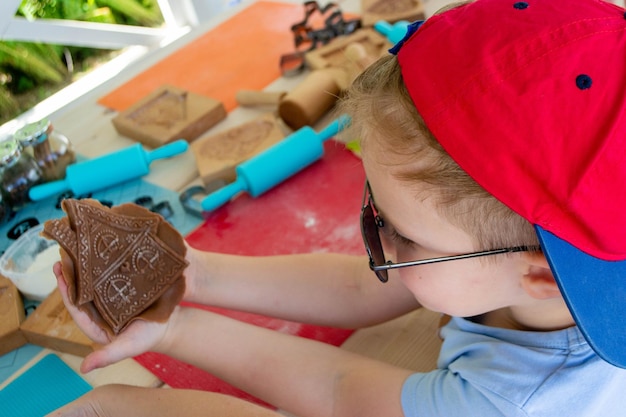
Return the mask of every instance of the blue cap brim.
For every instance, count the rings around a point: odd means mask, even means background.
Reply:
[[[539,226],[535,226],[542,248],[570,311],[584,336],[596,353],[604,360],[618,367],[626,368],[626,261],[605,261],[586,254],[575,247]]]

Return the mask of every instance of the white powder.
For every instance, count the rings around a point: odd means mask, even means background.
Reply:
[[[59,248],[57,244],[53,244],[37,255],[33,262],[18,280],[14,281],[17,287],[24,296],[30,299],[41,301],[47,297],[56,287],[56,279],[52,270],[53,264],[60,260]]]

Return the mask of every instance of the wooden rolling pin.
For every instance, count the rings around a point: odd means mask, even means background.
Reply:
[[[279,103],[287,93],[287,92],[282,91],[273,92],[265,91],[245,90],[241,90],[236,93],[236,100],[239,105],[245,107],[268,106],[277,106]]]

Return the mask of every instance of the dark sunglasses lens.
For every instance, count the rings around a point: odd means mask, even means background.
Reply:
[[[386,264],[384,253],[381,242],[378,229],[373,211],[370,205],[368,205],[363,209],[362,220],[362,226],[363,236],[370,256],[375,266],[380,266]],[[387,271],[376,271],[379,279],[383,280],[382,274],[386,282]]]
[[[378,279],[383,283],[386,283],[388,280],[388,271],[386,270],[378,270],[380,271],[375,271],[375,275],[376,274]]]

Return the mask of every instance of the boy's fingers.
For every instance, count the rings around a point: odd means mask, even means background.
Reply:
[[[105,344],[110,342],[110,340],[105,332],[94,323],[87,315],[87,314],[81,311],[69,301],[69,297],[67,293],[67,285],[62,275],[63,274],[57,274],[56,263],[54,269],[57,280],[57,285],[65,307],[74,321],[89,338],[99,344]]]
[[[108,348],[103,348],[93,352],[86,356],[81,364],[80,369],[81,373],[87,373],[93,370],[105,367],[114,363],[122,359],[115,360],[115,356],[120,356],[115,354],[115,352],[111,353]]]
[[[61,262],[56,262],[53,266],[53,271],[57,279],[57,286],[61,294],[64,303],[68,309],[74,306],[69,302],[68,291],[68,287],[62,272]]]
[[[67,309],[74,318],[76,314],[80,314],[80,312],[69,300],[67,292],[67,285],[64,280],[63,276],[57,275],[57,286],[61,295],[63,302]]]
[[[162,328],[163,323],[150,323],[142,321],[138,321],[133,323],[112,341],[85,357],[81,366],[81,372],[86,373],[98,368],[101,368],[135,356],[150,350],[155,343],[155,338],[158,338],[163,332]]]

